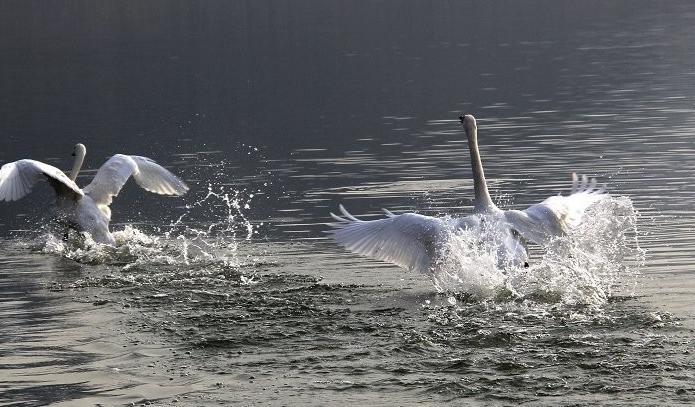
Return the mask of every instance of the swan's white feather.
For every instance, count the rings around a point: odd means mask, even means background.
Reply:
[[[53,166],[38,161],[27,159],[23,159],[3,165],[0,169],[0,201],[15,201],[20,199],[27,195],[31,191],[35,184],[41,180],[48,180],[54,188],[58,196],[71,196],[75,198],[79,198],[83,196],[82,190],[59,169]]]
[[[580,180],[574,172],[571,194],[567,196],[558,195],[549,197],[540,203],[531,206],[523,211],[513,210],[505,211],[505,216],[510,226],[517,230],[525,239],[538,244],[544,244],[554,238],[564,234],[581,223],[586,210],[592,205],[608,196],[603,187],[597,188],[597,182],[595,178],[590,179],[584,174]]]
[[[83,191],[103,210],[107,210],[113,199],[120,191],[129,178],[133,176],[137,184],[147,191],[164,195],[183,195],[188,189],[185,183],[176,176],[150,159],[145,157],[115,154],[101,166],[93,180]]]
[[[117,154],[110,158],[99,170],[93,180],[83,191],[62,171],[50,165],[33,160],[26,159],[8,163],[0,167],[0,201],[12,201],[20,199],[27,195],[39,180],[46,179],[55,190],[58,197],[56,215],[71,225],[77,225],[81,231],[89,233],[98,243],[115,244],[115,240],[109,229],[111,213],[108,206],[131,176],[144,189],[151,192],[168,195],[181,195],[188,190],[186,184],[173,174],[150,159],[145,157]],[[74,178],[80,170],[86,150],[82,144],[76,144],[74,152],[75,160],[71,174]]]
[[[412,213],[397,215],[387,212],[387,218],[370,221],[365,221],[358,219],[349,213],[341,205],[340,209],[344,217],[331,214],[338,223],[331,224],[335,229],[330,232],[337,243],[342,245],[352,252],[395,264],[406,269],[427,272],[430,267],[435,248],[434,244],[437,237],[443,230],[445,226],[444,220]]]

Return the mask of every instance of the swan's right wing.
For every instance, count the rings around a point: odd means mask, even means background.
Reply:
[[[335,229],[329,232],[336,242],[353,252],[366,256],[391,263],[410,270],[414,270],[425,273],[429,270],[434,254],[436,237],[441,233],[445,226],[442,220],[435,218],[412,213],[395,215],[385,210],[387,218],[370,221],[359,220],[346,211],[344,207],[340,206],[343,217],[332,214],[330,215],[338,222],[331,224]]]
[[[123,186],[132,175],[137,184],[147,191],[164,195],[183,195],[188,189],[185,183],[175,175],[149,158],[145,157],[116,154],[100,167],[93,180],[84,190],[94,201],[98,205],[106,211],[107,207],[111,204],[113,197],[118,195]]]
[[[21,199],[29,193],[37,182],[43,179],[48,181],[55,190],[57,195],[61,196],[66,195],[71,196],[77,199],[84,195],[80,188],[59,169],[53,166],[38,161],[27,159],[23,159],[3,165],[0,169],[0,201],[13,201]]]

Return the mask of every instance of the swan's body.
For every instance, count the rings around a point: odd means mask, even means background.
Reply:
[[[335,229],[330,232],[337,243],[356,253],[395,264],[401,267],[426,273],[432,270],[437,258],[445,247],[445,240],[449,234],[458,230],[467,230],[476,234],[481,242],[497,248],[498,267],[505,268],[511,266],[528,266],[527,241],[544,246],[553,239],[563,235],[581,222],[583,214],[588,207],[607,196],[602,189],[596,189],[596,180],[583,176],[581,182],[574,173],[572,190],[569,196],[553,196],[524,210],[501,210],[493,202],[488,192],[477,142],[477,127],[475,119],[471,114],[461,117],[468,139],[475,190],[473,214],[460,218],[439,218],[410,213],[397,215],[385,210],[387,218],[370,221],[361,221],[350,214],[340,205],[343,217],[331,214],[337,222],[332,225]]]
[[[145,157],[116,154],[103,164],[90,184],[83,189],[79,188],[75,182],[86,154],[86,148],[81,144],[77,144],[74,151],[75,161],[69,177],[56,167],[35,160],[25,159],[5,164],[0,169],[0,201],[12,201],[21,199],[29,193],[37,182],[44,179],[48,181],[57,193],[56,206],[59,219],[75,229],[89,233],[95,242],[114,245],[115,240],[109,229],[111,217],[110,205],[128,179],[132,176],[138,185],[150,192],[166,195],[183,195],[188,189],[185,183],[173,174],[150,159]]]

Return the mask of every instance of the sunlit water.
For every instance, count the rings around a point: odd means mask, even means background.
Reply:
[[[0,262],[0,339],[0,403],[9,405],[177,404],[183,405],[256,404],[294,405],[347,403],[397,405],[421,402],[484,405],[671,405],[695,403],[693,281],[695,137],[693,26],[695,10],[688,2],[661,7],[630,2],[607,9],[558,3],[542,12],[519,6],[384,4],[361,8],[335,2],[274,9],[264,1],[249,6],[229,5],[217,11],[188,9],[123,28],[136,15],[160,16],[147,6],[118,13],[106,7],[86,20],[101,23],[103,15],[119,16],[114,23],[73,26],[77,50],[67,47],[62,58],[56,57],[50,30],[66,30],[45,24],[36,27],[38,45],[27,55],[2,35],[6,55],[21,55],[1,67],[10,94],[0,104],[7,118],[0,130],[13,143],[0,152],[0,163],[28,156],[68,168],[70,144],[86,140],[88,168],[96,169],[108,154],[119,152],[149,155],[183,176],[192,188],[187,197],[171,199],[147,195],[130,184],[113,204],[117,248],[101,246],[72,233],[66,242],[61,233],[38,227],[47,216],[49,190],[38,188],[36,202],[2,203]],[[452,216],[469,213],[473,191],[464,135],[456,118],[461,110],[478,116],[481,151],[494,200],[503,208],[522,208],[569,188],[571,171],[599,177],[614,197],[592,208],[586,223],[546,251],[533,247],[529,269],[499,271],[494,252],[463,231],[452,236],[434,279],[347,253],[325,238],[329,216],[339,203],[368,220],[380,215],[380,208]],[[151,39],[144,54],[124,32]],[[79,53],[105,41],[111,44],[95,55]],[[122,59],[130,59],[135,66],[103,71]],[[29,81],[55,87],[16,87]],[[85,185],[94,171],[86,171],[77,183]],[[109,72],[107,84],[95,72]]]

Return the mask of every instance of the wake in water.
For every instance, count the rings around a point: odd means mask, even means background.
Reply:
[[[598,202],[588,209],[584,222],[567,235],[554,239],[543,253],[532,250],[529,267],[499,268],[497,245],[481,242],[477,232],[469,230],[460,230],[449,234],[446,244],[434,268],[433,283],[439,291],[461,294],[478,301],[508,299],[528,299],[537,301],[578,305],[601,306],[619,288],[633,289],[640,264],[644,262],[645,253],[638,244],[636,224],[638,215],[628,197],[612,197]]]

